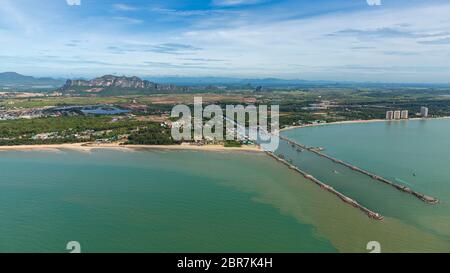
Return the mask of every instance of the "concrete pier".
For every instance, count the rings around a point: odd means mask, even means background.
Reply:
[[[368,176],[377,181],[379,181],[394,187],[399,190],[412,195],[429,204],[436,204],[440,201],[435,198],[415,191],[410,188],[393,182],[387,179],[377,175],[371,173],[367,171],[352,165],[343,161],[324,154],[316,149],[305,146],[306,145],[299,144],[285,137],[281,136],[280,135],[280,139],[284,140],[290,144],[300,148],[305,149],[316,154],[320,156],[328,159],[334,162],[347,167],[353,170],[361,173]]]
[[[301,170],[295,166],[271,152],[265,152],[270,156],[282,163],[286,165],[291,169],[303,175],[307,179],[313,182],[318,185],[322,188],[334,194],[340,198],[344,202],[351,205],[356,208],[360,210],[368,216],[376,220],[381,220],[385,219],[378,213],[374,212],[363,206],[356,201],[350,198],[339,192],[332,187],[322,182],[313,176]]]

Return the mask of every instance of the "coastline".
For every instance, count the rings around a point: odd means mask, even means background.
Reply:
[[[201,146],[191,145],[122,145],[118,143],[103,144],[81,143],[71,143],[69,144],[59,144],[27,145],[5,146],[0,146],[0,152],[3,151],[50,151],[71,150],[85,152],[90,152],[96,149],[108,149],[123,150],[123,151],[147,149],[164,150],[181,150],[200,151],[223,152],[263,152],[256,146],[250,146],[244,145],[241,147],[230,147],[228,148],[221,145],[205,145]]]
[[[222,145],[202,145],[202,146],[186,144],[176,145],[120,145],[120,143],[97,144],[89,142],[87,143],[77,143],[55,144],[20,145],[6,146],[0,146],[0,152],[5,151],[47,151],[70,150],[85,152],[90,152],[95,149],[114,149],[126,151],[127,150],[140,150],[144,149],[165,150],[181,150],[200,151],[223,152],[255,152],[260,153],[264,151],[260,147],[253,145],[243,145],[240,147],[225,147]],[[361,120],[351,120],[325,123],[311,124],[296,126],[289,126],[280,130],[280,132],[300,128],[332,125],[351,124],[365,123],[386,122],[416,121],[419,120],[429,120],[450,119],[450,115],[443,117],[439,117],[423,119],[424,118],[413,118],[402,120],[387,120],[383,119]]]
[[[310,124],[294,126],[289,126],[279,130],[281,131],[279,132],[300,128],[312,127],[321,126],[331,125],[350,124],[366,123],[385,122],[398,122],[407,121],[428,120],[450,119],[450,116],[444,116],[446,117],[425,118],[413,118],[397,120],[376,119],[366,120],[350,120],[325,123]]]

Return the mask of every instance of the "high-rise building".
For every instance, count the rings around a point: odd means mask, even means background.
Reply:
[[[394,111],[394,119],[401,119],[401,111]]]
[[[409,114],[408,111],[409,110],[404,110],[402,111],[401,112],[401,119],[408,119]]]
[[[421,112],[420,110],[421,117],[426,118],[427,118],[429,113],[429,109],[426,107],[421,107]]]
[[[392,111],[387,111],[386,114],[386,120],[392,120],[394,116],[394,112]]]

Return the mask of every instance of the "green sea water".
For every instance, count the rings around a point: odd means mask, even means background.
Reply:
[[[396,212],[386,213],[392,209],[388,204],[382,211],[386,217],[384,221],[375,221],[266,155],[257,153],[228,153],[181,151],[139,151],[95,150],[90,153],[68,151],[52,152],[0,152],[0,252],[68,252],[65,248],[68,241],[79,241],[83,252],[368,252],[366,246],[369,241],[380,241],[383,252],[431,252],[450,251],[446,226],[428,225],[412,213],[407,218]],[[373,207],[386,201],[382,194],[389,194],[406,206],[427,206],[399,192],[367,183],[375,187]],[[305,154],[295,159],[310,171],[327,178],[335,166],[327,166],[327,162]],[[297,156],[285,143],[280,148],[288,155]],[[344,187],[357,193],[362,189],[348,182]],[[340,170],[340,176],[350,175],[341,181],[351,181],[354,174]],[[404,211],[415,209],[407,207]]]
[[[282,212],[278,207],[261,199],[260,187],[276,187],[283,191],[283,185],[277,185],[278,179],[296,184],[298,177],[262,154],[146,151],[142,152],[127,152],[98,150],[89,154],[65,151],[59,152],[1,152],[0,157],[0,252],[64,252],[68,241],[79,241],[83,252],[298,252],[306,251],[331,252],[337,251],[329,241],[315,230],[314,226]]]

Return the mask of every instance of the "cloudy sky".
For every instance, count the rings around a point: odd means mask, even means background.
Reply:
[[[71,77],[77,76],[90,77],[108,73],[144,76],[193,76],[276,77],[292,79],[323,80],[400,82],[450,82],[450,0],[381,0],[381,5],[368,5],[379,0],[149,0],[0,0],[0,71],[11,71],[38,76]]]

